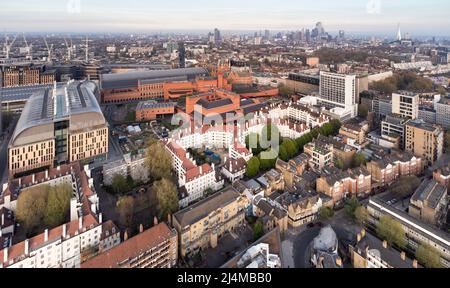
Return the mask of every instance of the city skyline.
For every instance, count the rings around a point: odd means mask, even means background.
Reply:
[[[146,3],[136,0],[130,0],[125,3],[116,0],[108,1],[108,7],[104,7],[101,1],[70,0],[66,1],[45,0],[38,2],[26,0],[19,2],[3,1],[0,13],[0,26],[4,32],[93,32],[106,33],[110,32],[129,33],[137,33],[155,31],[196,31],[213,30],[215,26],[224,31],[257,30],[269,29],[278,31],[311,28],[318,22],[323,22],[325,29],[331,32],[345,30],[350,33],[362,34],[395,35],[398,22],[402,27],[402,32],[417,36],[450,36],[450,20],[445,13],[450,7],[450,3],[440,0],[426,1],[408,1],[404,0],[394,1],[373,0],[363,1],[354,0],[338,1],[317,1],[313,7],[305,1],[282,0],[276,7],[268,0],[239,2],[235,0],[210,2],[201,0],[190,3],[174,0],[170,6],[162,3]]]

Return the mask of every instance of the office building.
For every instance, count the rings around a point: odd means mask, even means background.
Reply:
[[[429,124],[420,119],[416,119],[408,122],[405,126],[405,151],[410,151],[415,155],[422,158],[430,165],[434,164],[438,160],[440,159],[443,153],[444,137],[444,132],[441,126]]]
[[[350,113],[351,117],[356,117],[358,113],[357,96],[357,75],[350,75],[334,73],[322,71],[320,73],[320,102],[324,105],[329,108],[334,108],[338,107]]]
[[[94,82],[70,82],[63,86],[37,91],[27,101],[8,146],[8,162],[10,175],[21,173],[40,168],[59,165],[76,161],[82,161],[86,162],[96,159],[104,159],[108,152],[108,126],[95,96],[96,86]]]
[[[439,102],[435,104],[436,116],[436,124],[440,125],[446,129],[450,129],[450,98],[448,97],[442,97],[440,101]]]
[[[419,95],[411,92],[402,91],[402,92],[392,94],[392,113],[395,114],[400,115],[405,118],[414,119],[418,118],[419,114]]]
[[[136,121],[151,121],[156,119],[161,116],[171,115],[175,114],[176,103],[172,102],[164,102],[160,103],[153,100],[141,102],[137,105],[136,110]]]
[[[384,140],[391,143],[390,146],[385,148],[394,148],[401,149],[404,147],[405,129],[405,125],[408,123],[409,119],[405,117],[399,115],[389,114],[381,123],[381,135]],[[397,137],[398,139],[398,148],[395,144],[397,141]]]

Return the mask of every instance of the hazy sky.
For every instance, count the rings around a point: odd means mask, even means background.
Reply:
[[[111,0],[107,1],[95,0],[0,0],[0,31],[38,32],[142,32],[160,30],[198,30],[218,28],[224,30],[292,30],[302,28],[312,28],[316,22],[322,21],[326,30],[333,31],[343,29],[349,32],[390,33],[395,35],[397,23],[401,23],[403,33],[409,32],[414,35],[441,35],[450,36],[450,1],[446,0],[167,0]]]

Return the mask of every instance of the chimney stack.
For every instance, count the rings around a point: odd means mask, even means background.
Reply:
[[[4,223],[4,213],[2,213],[1,218],[1,224],[3,227]]]
[[[357,243],[359,243],[361,241],[362,237],[360,233],[358,233],[357,236]]]
[[[124,241],[127,241],[128,239],[128,234],[127,229],[124,234]]]
[[[83,226],[83,218],[81,217],[79,217],[79,230],[81,230]]]
[[[404,262],[406,259],[406,254],[403,250],[401,253],[401,258]]]
[[[27,239],[23,242],[25,242],[24,245],[25,243],[24,247],[25,245],[24,251],[25,255],[29,255],[29,239]]]
[[[63,224],[62,227],[63,228],[62,235],[62,236],[64,240],[67,236],[67,231],[66,224]]]
[[[153,220],[155,220],[153,222],[154,226],[158,225],[158,218],[155,216]]]
[[[418,268],[418,263],[416,259],[414,259],[413,262],[412,266],[413,264],[413,268]]]
[[[45,229],[44,234],[44,242],[47,242],[48,240],[48,229]]]
[[[143,233],[144,231],[144,229],[143,224],[140,224],[139,229],[139,233]]]
[[[46,170],[45,171],[45,179],[48,179],[49,175],[49,173],[48,169]]]
[[[386,240],[385,239],[383,242],[383,246],[386,250],[388,246],[388,244]]]
[[[100,213],[99,216],[99,224],[102,224],[102,219],[103,221],[102,217],[102,213]]]
[[[32,174],[32,184],[35,184],[35,174]]]

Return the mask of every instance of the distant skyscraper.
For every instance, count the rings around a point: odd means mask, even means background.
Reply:
[[[325,30],[321,22],[319,22],[316,24],[316,28],[317,30],[318,36],[321,36],[325,34]]]
[[[311,33],[309,29],[306,29],[305,36],[306,42],[308,42],[308,44],[311,40]]]
[[[345,31],[344,30],[340,30],[339,33],[339,38],[342,39],[340,40],[345,39]]]
[[[185,68],[186,56],[185,46],[184,42],[179,42],[178,45],[179,63],[179,67],[181,68]]]
[[[219,29],[215,28],[214,33],[214,39],[215,43],[220,43],[222,40],[221,33]]]
[[[402,37],[400,24],[398,24],[397,39],[397,41],[402,41]]]
[[[270,38],[270,31],[269,30],[265,30],[264,38],[267,40],[271,39]]]

